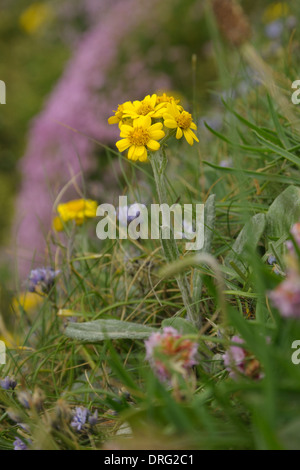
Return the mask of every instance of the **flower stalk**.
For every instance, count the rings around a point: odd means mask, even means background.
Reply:
[[[167,197],[165,179],[165,171],[167,164],[167,158],[163,149],[152,153],[149,157],[151,163],[158,196],[159,204],[167,203]],[[184,304],[187,314],[187,319],[198,328],[201,329],[201,318],[193,304],[188,280],[186,275],[182,273],[178,273],[176,276],[176,280],[181,293]],[[161,226],[161,243],[164,255],[168,263],[171,263],[179,259],[179,253],[172,227],[170,229],[170,238],[164,238],[164,231],[167,227]]]

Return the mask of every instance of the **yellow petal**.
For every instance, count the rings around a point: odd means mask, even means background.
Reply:
[[[131,146],[130,147],[128,153],[128,159],[134,159],[133,156],[135,152],[136,147],[133,145]]]
[[[175,120],[168,119],[164,121],[164,125],[168,128],[175,129],[177,126],[177,124]]]
[[[155,94],[153,94],[150,99],[151,100],[149,100],[152,107],[154,108],[156,104],[157,99],[157,95]]]
[[[144,151],[145,151],[145,147],[143,146],[136,146],[136,148],[135,153],[137,157],[141,157],[139,156],[143,155]]]
[[[171,114],[166,112],[163,116],[165,120],[171,120],[175,121],[174,116]]]
[[[188,130],[184,130],[184,135],[188,143],[192,146],[194,142],[193,138],[192,136]]]
[[[53,220],[53,228],[57,231],[63,231],[64,227],[61,219],[59,216],[56,216]]]
[[[155,140],[149,140],[147,144],[147,146],[151,151],[155,151],[159,149],[160,147],[160,143]]]
[[[199,142],[199,140],[195,134],[191,129],[188,129],[187,131],[192,137],[195,141]]]
[[[120,137],[127,137],[130,132],[132,132],[132,127],[128,125],[124,124],[123,124],[120,129],[121,133],[120,131]]]
[[[161,129],[163,128],[163,124],[161,123],[156,123],[152,125],[151,124],[150,131],[162,130]]]
[[[119,122],[119,120],[116,116],[112,116],[108,118],[108,122],[111,126],[111,124],[115,124]]]
[[[178,127],[176,133],[176,139],[180,139],[181,138],[183,134],[182,129]]]
[[[117,149],[118,147],[119,152],[123,152],[125,150],[130,146],[130,142],[129,140],[125,138],[125,139],[120,140],[117,142],[116,143]]]
[[[177,106],[175,102],[171,102],[170,105],[171,112],[175,117],[179,115],[180,113]]]
[[[144,152],[139,158],[140,161],[142,162],[147,161],[147,152],[145,146],[144,148]]]
[[[150,138],[155,140],[159,140],[163,138],[165,136],[165,132],[161,130],[154,130],[156,131],[151,131],[150,134]]]

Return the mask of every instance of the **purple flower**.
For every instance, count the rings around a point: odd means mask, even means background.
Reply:
[[[7,376],[2,380],[0,380],[0,385],[3,389],[7,390],[12,389],[10,390],[14,390],[17,384],[17,383],[15,379],[8,376]]]
[[[236,372],[238,371],[242,373],[244,372],[244,363],[246,356],[245,350],[238,346],[231,346],[222,357],[226,368],[229,372],[230,377],[235,378],[237,376]],[[233,336],[232,339],[233,342],[242,344],[245,342],[241,338],[237,336]]]
[[[135,203],[129,206],[121,206],[118,210],[117,216],[119,221],[121,225],[126,226],[135,219],[140,216],[140,206],[146,207],[145,205],[137,203]]]
[[[71,426],[75,428],[76,430],[80,432],[84,427],[86,423],[88,416],[89,412],[87,408],[80,407],[76,407],[75,413],[73,418],[71,422]]]
[[[299,222],[295,224],[294,224],[290,232],[296,244],[299,248],[300,250],[300,222]],[[295,253],[295,250],[293,242],[290,240],[286,242],[286,245],[289,251],[293,254]]]
[[[229,168],[233,166],[233,162],[232,158],[228,158],[221,160],[221,161],[219,165],[220,166],[225,168]]]
[[[276,259],[274,255],[270,255],[267,260],[268,264],[271,265],[275,264],[276,263]]]
[[[77,430],[79,432],[83,431],[89,424],[92,427],[97,424],[98,418],[98,413],[97,409],[93,415],[92,416],[88,409],[84,407],[76,407],[73,418],[71,422],[71,426]]]
[[[19,438],[18,438],[14,441],[13,445],[14,443],[14,450],[28,450],[27,445]]]
[[[265,33],[268,38],[274,40],[272,39],[276,39],[280,38],[283,32],[284,28],[284,24],[282,20],[280,19],[278,19],[266,25],[265,29]]]
[[[144,23],[157,25],[159,31],[159,22],[163,21],[164,15],[160,16],[160,0],[149,2],[145,0],[94,0],[92,10],[93,24],[77,43],[72,57],[40,114],[33,121],[29,135],[26,151],[20,162],[20,170],[22,174],[22,185],[17,200],[17,209],[15,214],[12,239],[17,242],[19,259],[18,264],[21,274],[27,273],[35,252],[35,263],[43,263],[46,244],[45,236],[51,228],[54,201],[57,194],[65,187],[64,200],[73,199],[82,180],[82,171],[86,174],[95,170],[97,162],[95,155],[100,147],[92,143],[93,138],[106,145],[115,141],[118,131],[107,124],[107,119],[110,115],[112,106],[129,99],[128,90],[135,90],[135,95],[141,97],[151,90],[168,89],[172,86],[169,77],[163,72],[155,71],[155,56],[150,63],[151,53],[145,55],[139,48],[131,50],[120,71],[120,59],[121,49],[130,35]],[[103,193],[112,182],[102,186]],[[64,187],[71,179],[75,184]],[[71,128],[81,132],[74,133]]]
[[[288,276],[285,280],[278,285],[274,290],[270,292],[269,296],[273,304],[280,312],[283,317],[289,317],[300,318],[300,276],[292,272]]]
[[[253,379],[261,379],[263,376],[259,362],[254,358],[243,348],[232,344],[223,356],[223,360],[230,377],[233,379],[237,379],[239,375],[243,375],[249,377]],[[242,344],[244,343],[243,339],[238,336],[232,336],[232,342]]]
[[[174,372],[180,372],[183,376],[194,365],[198,363],[197,354],[198,344],[186,338],[173,328],[171,327],[165,327],[162,333],[154,333],[145,341],[146,353],[146,358],[149,362],[154,372],[162,382],[170,382]]]
[[[40,286],[43,292],[48,292],[53,287],[55,279],[61,271],[56,269],[56,271],[52,268],[39,268],[31,271],[29,278],[28,285],[28,290],[31,292],[35,292],[37,287]]]

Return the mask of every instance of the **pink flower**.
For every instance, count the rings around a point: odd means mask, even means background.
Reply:
[[[79,38],[73,55],[39,115],[32,122],[25,154],[19,164],[22,175],[22,184],[16,200],[16,210],[13,225],[13,251],[18,257],[18,269],[23,277],[31,268],[44,263],[48,253],[46,238],[51,226],[54,210],[54,202],[61,202],[78,197],[77,188],[81,186],[82,174],[89,175],[97,168],[96,154],[101,148],[89,139],[90,137],[106,145],[114,142],[118,131],[107,124],[107,119],[111,112],[111,107],[130,98],[127,90],[134,90],[135,96],[143,96],[151,90],[170,88],[170,80],[163,72],[157,71],[141,53],[130,50],[129,56],[120,70],[119,56],[121,47],[143,22],[157,24],[159,13],[157,7],[161,2],[154,0],[150,2],[143,0],[89,0],[89,17],[93,17],[92,27]],[[67,190],[60,201],[56,201],[57,196],[63,188]],[[69,2],[69,14],[74,6],[74,2]],[[80,8],[75,10],[80,14]],[[69,184],[72,179],[75,184]],[[75,129],[78,133],[69,129]]]
[[[300,222],[299,222],[295,224],[294,224],[291,230],[291,234],[293,237],[296,243],[300,250]],[[293,253],[295,252],[294,245],[292,241],[290,240],[286,242],[286,245],[290,252]]]
[[[230,377],[234,378],[238,377],[236,373],[238,371],[242,373],[244,372],[244,362],[246,357],[246,353],[244,349],[240,347],[236,346],[230,346],[227,352],[222,356],[225,364],[226,368],[229,372]],[[233,336],[232,339],[233,342],[242,344],[245,342],[241,338],[237,336]]]
[[[251,357],[249,353],[243,348],[232,344],[223,356],[224,365],[226,366],[226,370],[229,371],[229,376],[234,379],[237,379],[240,374],[247,376],[254,379],[261,379],[263,376],[260,365],[257,359]],[[237,343],[243,344],[245,342],[238,336],[232,336],[232,342]]]
[[[300,318],[300,277],[297,273],[291,272],[286,279],[277,286],[269,295],[274,305],[280,312],[282,316],[287,317],[291,317]]]
[[[183,375],[194,365],[198,363],[197,354],[198,344],[186,338],[173,328],[171,327],[165,327],[162,333],[154,333],[145,341],[146,353],[146,358],[150,363],[153,370],[160,380],[164,382],[170,382],[173,374],[177,372],[181,373]]]

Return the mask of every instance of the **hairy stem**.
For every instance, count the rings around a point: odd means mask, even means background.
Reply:
[[[152,166],[159,202],[161,204],[167,203],[166,182],[164,174],[167,163],[167,159],[163,151],[156,151],[150,157],[150,161]],[[186,274],[181,273],[175,276],[180,290],[187,314],[187,319],[197,327],[201,329],[201,318],[193,304],[188,280]],[[171,263],[179,259],[179,253],[172,227],[170,227],[170,238],[164,237],[164,226],[161,229],[161,243],[165,257],[168,263]]]

